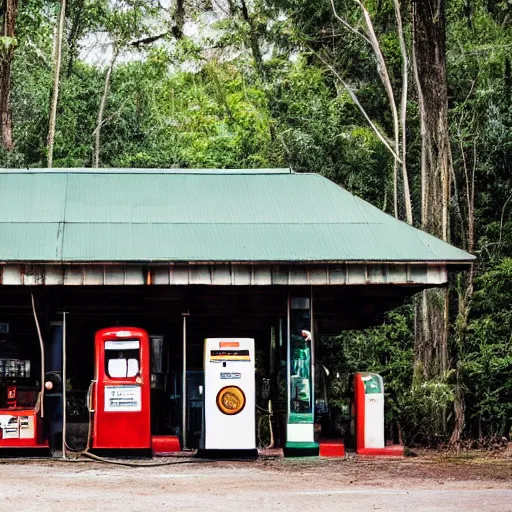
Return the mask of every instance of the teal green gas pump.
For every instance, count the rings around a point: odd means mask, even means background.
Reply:
[[[285,449],[285,455],[289,456],[308,455],[318,455],[319,445],[314,440],[314,379],[313,370],[314,346],[312,322],[311,297],[290,297],[288,303],[287,369],[288,397],[287,438]]]

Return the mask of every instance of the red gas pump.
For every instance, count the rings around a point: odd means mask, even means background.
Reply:
[[[351,434],[356,438],[356,453],[362,455],[381,456],[379,455],[402,456],[405,450],[402,445],[386,445],[384,426],[385,419],[384,410],[384,385],[382,377],[375,373],[364,372],[355,374],[351,378],[351,387],[354,394],[351,406]]]
[[[6,408],[0,408],[0,449],[7,448],[48,448],[48,443],[43,434],[43,421],[41,417],[40,404],[40,396],[39,389],[32,387],[22,387],[15,385],[7,385]]]
[[[149,449],[151,445],[150,404],[150,354],[148,333],[142,329],[130,327],[116,327],[99,330],[95,336],[95,379],[92,384],[91,406],[93,415],[92,448],[99,449]]]
[[[0,449],[9,448],[48,448],[48,443],[44,434],[41,401],[41,387],[36,385],[36,380],[31,373],[31,360],[4,358],[0,352]]]

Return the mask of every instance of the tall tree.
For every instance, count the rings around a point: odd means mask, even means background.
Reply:
[[[446,55],[445,0],[412,0],[413,42],[413,66],[418,95],[420,118],[421,146],[421,223],[424,230],[446,241],[449,239],[449,220],[448,211],[452,170],[448,117],[448,102],[446,68]],[[448,318],[446,291],[429,290],[422,293],[417,316],[416,345],[416,375],[420,380],[445,376],[448,366],[447,335]]]
[[[175,19],[171,28],[155,34],[152,24],[158,25],[158,18],[163,9],[159,4],[146,0],[124,0],[121,10],[118,5],[111,5],[102,12],[102,16],[98,20],[98,28],[106,32],[109,36],[112,53],[105,74],[103,89],[99,105],[96,126],[93,132],[94,142],[92,162],[92,166],[96,168],[101,167],[101,142],[102,128],[106,124],[105,115],[112,78],[117,58],[124,49],[127,53],[131,49],[140,49],[172,34],[176,38],[183,37],[183,31],[185,12],[184,2],[179,0],[174,8],[173,12]]]
[[[399,166],[402,170],[402,181],[405,217],[409,224],[413,224],[413,213],[406,159],[407,141],[406,121],[407,117],[408,73],[409,68],[407,48],[404,34],[400,0],[393,0],[394,13],[397,26],[399,44],[402,61],[402,86],[400,106],[398,110],[393,84],[388,69],[387,61],[383,53],[380,41],[375,30],[372,16],[364,3],[359,0],[354,0],[361,10],[366,28],[366,36],[338,15],[335,5],[334,0],[330,0],[335,18],[341,23],[344,28],[362,38],[371,45],[376,64],[377,72],[388,99],[393,121],[393,149],[392,153],[394,162],[393,171],[394,213],[396,218],[400,218],[399,193]],[[352,97],[380,138],[382,137],[376,126],[372,123],[362,106],[353,93]],[[334,74],[344,83],[345,88],[350,91],[350,87],[341,78],[338,72]]]
[[[48,155],[47,162],[50,169],[53,164],[53,154],[56,123],[57,108],[60,85],[60,76],[62,56],[62,46],[65,24],[66,0],[61,0],[59,15],[55,31],[54,40],[53,67],[53,86],[50,110],[49,127],[47,143]]]
[[[114,45],[111,58],[106,71],[105,76],[103,94],[100,101],[100,105],[98,110],[97,123],[94,133],[94,146],[92,162],[92,167],[96,168],[100,167],[101,132],[101,129],[104,122],[104,114],[111,81],[112,72],[120,49]]]
[[[18,0],[0,0],[0,21],[1,25],[0,38],[0,138],[0,144],[6,150],[11,152],[14,147],[12,128],[12,118],[10,102],[11,78],[11,70],[15,46],[16,46],[15,32],[16,20],[18,12]]]

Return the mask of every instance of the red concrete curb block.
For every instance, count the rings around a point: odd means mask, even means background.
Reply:
[[[179,452],[181,451],[179,439],[177,436],[152,436],[151,439],[152,450],[154,455],[169,454]]]
[[[338,441],[332,440],[334,441],[322,441],[318,444],[320,444],[320,448],[319,455],[322,457],[345,457],[345,451],[344,444],[342,441]]]

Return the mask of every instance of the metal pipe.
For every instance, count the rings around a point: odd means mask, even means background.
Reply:
[[[63,312],[62,337],[62,411],[62,458],[66,460],[66,445],[67,423],[67,382],[66,359],[66,349],[67,333],[66,318],[67,312]]]
[[[271,325],[270,330],[270,350],[269,367],[269,371],[270,375],[274,375],[274,363],[276,348],[276,330],[275,325]]]
[[[39,340],[40,345],[41,365],[41,381],[40,404],[40,417],[43,418],[44,416],[44,400],[45,378],[45,356],[44,345],[40,327],[36,311],[34,297],[33,293],[31,293],[32,308]]]
[[[182,335],[183,351],[183,356],[182,363],[183,367],[182,374],[182,436],[183,444],[182,449],[186,449],[187,443],[187,416],[186,412],[187,388],[186,376],[187,362],[187,349],[186,345],[187,335],[187,329],[186,320],[189,313],[182,313],[183,329]]]

